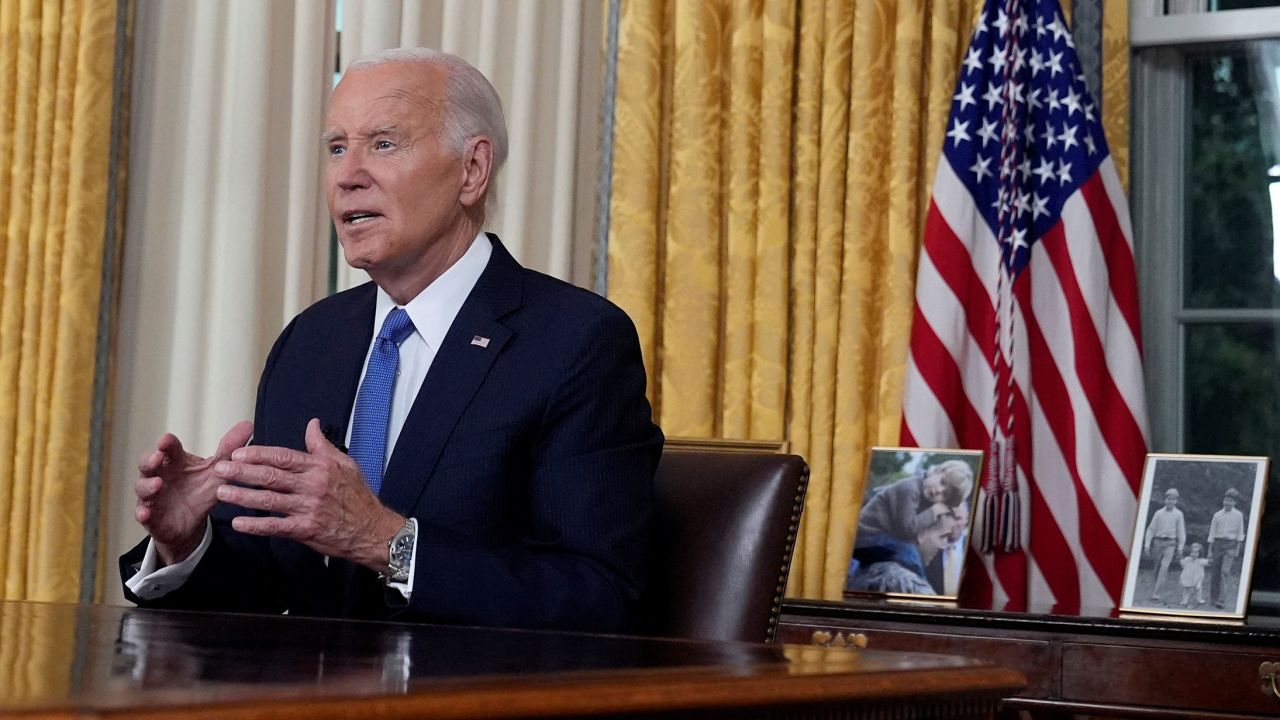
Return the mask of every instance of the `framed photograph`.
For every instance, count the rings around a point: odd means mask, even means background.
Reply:
[[[1120,611],[1201,618],[1244,618],[1259,535],[1259,523],[1269,462],[1267,457],[1181,455],[1151,453],[1146,458],[1138,504],[1139,510],[1130,549]]]
[[[881,447],[871,448],[860,512],[845,584],[846,595],[876,594],[894,597],[956,600],[960,585],[983,459],[982,451]]]

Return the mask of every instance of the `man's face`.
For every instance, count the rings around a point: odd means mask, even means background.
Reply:
[[[1166,496],[1164,502],[1166,509],[1173,509],[1177,502],[1177,498],[1172,496]]]
[[[1229,496],[1225,496],[1223,502],[1224,509],[1230,510],[1235,508],[1236,504],[1236,498]]]
[[[461,189],[466,178],[465,165],[460,155],[444,145],[438,131],[446,70],[419,63],[389,63],[347,73],[333,93],[326,117],[325,146],[327,161],[325,181],[327,201],[348,265],[365,270],[380,284],[412,275],[436,263],[465,224]]]

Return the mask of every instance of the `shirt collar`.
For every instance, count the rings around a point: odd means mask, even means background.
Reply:
[[[492,252],[492,242],[481,232],[463,256],[408,303],[404,307],[414,325],[416,331],[431,348],[438,351],[448,330],[457,314],[487,265]],[[397,305],[380,286],[377,290],[374,323],[374,335],[378,332],[387,316]]]

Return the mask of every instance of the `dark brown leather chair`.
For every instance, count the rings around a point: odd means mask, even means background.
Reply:
[[[644,616],[648,633],[670,637],[765,642],[773,641],[810,471],[802,458],[793,455],[703,450],[666,449],[662,455],[655,479],[655,552]]]

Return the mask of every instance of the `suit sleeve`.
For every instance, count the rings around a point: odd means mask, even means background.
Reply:
[[[621,632],[630,627],[645,580],[652,506],[652,482],[663,440],[645,396],[645,375],[635,329],[624,313],[610,306],[578,329],[570,352],[563,353],[534,446],[530,450],[528,485],[529,521],[527,531],[515,542],[493,547],[425,522],[420,524],[413,588],[406,613],[454,622]]]

